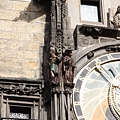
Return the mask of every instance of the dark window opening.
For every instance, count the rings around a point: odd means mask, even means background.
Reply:
[[[26,119],[30,119],[31,117],[31,108],[25,107],[14,106],[10,106],[10,116],[8,117],[13,118],[14,118],[22,120],[23,118],[23,120]]]
[[[101,12],[100,8],[101,8],[100,0],[81,0],[81,19],[85,21],[86,21],[101,22],[102,20]]]

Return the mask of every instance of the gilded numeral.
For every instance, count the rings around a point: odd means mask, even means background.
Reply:
[[[91,68],[89,67],[84,68],[89,71],[91,71]]]
[[[82,115],[78,117],[80,120],[84,119],[83,115]]]
[[[81,82],[82,81],[85,79],[81,76],[78,76],[78,78]]]
[[[96,57],[95,62],[100,64],[101,62],[101,60],[97,58]]]

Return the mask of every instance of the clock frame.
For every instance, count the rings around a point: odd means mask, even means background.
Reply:
[[[118,94],[116,90],[120,89],[119,85],[116,84],[120,82],[118,77],[117,78],[117,83],[113,81],[115,81],[117,76],[119,76],[120,70],[120,52],[118,51],[112,51],[108,52],[105,48],[109,47],[107,45],[106,47],[92,51],[93,54],[91,58],[89,58],[89,60],[87,55],[91,53],[84,54],[81,58],[80,57],[76,65],[78,67],[76,71],[76,75],[74,79],[75,86],[73,90],[73,107],[76,120],[119,120],[120,118],[119,112],[120,110],[120,104],[119,106],[120,99],[119,99],[117,94]]]

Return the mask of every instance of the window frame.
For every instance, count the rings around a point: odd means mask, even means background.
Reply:
[[[29,117],[28,120],[31,119],[31,115],[32,115],[32,107],[31,106],[26,106],[26,105],[9,105],[9,118],[11,118],[11,119],[22,119],[22,118],[12,118],[12,117],[10,117],[10,115],[11,113],[15,113],[15,112],[12,111],[10,110],[17,109],[19,110],[19,109],[29,109],[29,111],[30,113],[28,113]],[[25,115],[25,114],[28,115],[25,113],[26,111],[19,112],[16,110],[16,113],[18,113],[18,114],[20,113]],[[28,111],[27,112],[28,112]],[[24,119],[24,118],[23,118]],[[27,120],[27,119],[26,120]]]
[[[105,17],[104,12],[105,14],[104,6],[103,2],[104,3],[103,1],[105,0],[88,0],[92,2],[94,1],[99,2],[100,7],[99,5],[99,10],[100,14],[99,12],[100,17],[100,21],[96,22],[92,21],[82,20],[81,15],[81,4],[82,6],[81,0],[79,0],[79,5],[80,19],[80,23],[85,24],[96,25],[105,26]]]

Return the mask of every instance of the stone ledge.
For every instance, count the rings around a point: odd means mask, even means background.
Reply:
[[[98,26],[86,25],[77,25],[75,29],[74,33],[73,37],[74,36],[75,49],[77,49],[79,47],[86,47],[97,44],[101,43],[110,42],[115,42],[120,40],[120,30],[115,28],[111,28]]]

